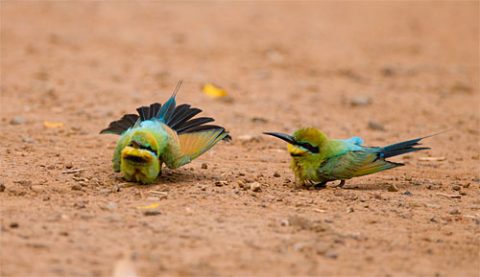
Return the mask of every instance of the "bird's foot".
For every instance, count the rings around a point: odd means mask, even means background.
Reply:
[[[326,186],[327,182],[321,182],[319,183],[313,184],[312,188],[313,186],[313,188],[318,190],[326,188]]]
[[[338,188],[343,188],[345,184],[345,180],[341,180],[339,184],[333,187]]]

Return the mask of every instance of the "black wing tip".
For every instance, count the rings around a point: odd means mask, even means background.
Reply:
[[[405,166],[405,164],[403,163],[389,161],[385,161],[396,166],[397,167],[401,166]]]

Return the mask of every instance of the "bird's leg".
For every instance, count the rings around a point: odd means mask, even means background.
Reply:
[[[322,189],[326,188],[327,181],[323,181],[325,182],[322,182],[314,184],[313,183],[313,187],[316,189]]]
[[[332,186],[335,188],[343,188],[343,187],[345,184],[345,180],[340,180],[340,183],[337,185]]]

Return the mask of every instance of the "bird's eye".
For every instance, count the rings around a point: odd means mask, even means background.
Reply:
[[[152,148],[150,146],[140,145],[140,147],[138,148],[150,151],[154,153],[156,153],[156,151]]]
[[[299,142],[296,144],[304,148],[310,152],[313,153],[319,153],[319,148],[318,146],[314,146],[309,143],[305,142]]]
[[[135,148],[136,148],[150,151],[154,153],[156,153],[156,152],[152,147],[145,145],[140,144],[137,142],[133,141],[128,145]]]

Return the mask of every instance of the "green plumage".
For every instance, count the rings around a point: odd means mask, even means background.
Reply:
[[[369,147],[363,146],[363,139],[356,137],[344,140],[330,139],[323,133],[317,129],[313,128],[298,129],[292,136],[279,133],[266,133],[288,142],[288,150],[292,158],[291,163],[291,167],[299,183],[318,183],[318,185],[323,186],[329,181],[342,180],[341,186],[345,180],[360,176],[371,174],[404,165],[402,164],[389,161],[385,158],[407,153],[427,149],[426,147],[415,147],[422,138],[416,139],[395,144],[384,147]]]
[[[187,104],[176,106],[175,94],[163,105],[156,103],[136,109],[140,115],[130,114],[124,115],[121,119],[110,123],[109,127],[101,131],[101,133],[117,134],[121,136],[117,143],[112,160],[114,171],[121,172],[126,180],[144,183],[152,183],[161,173],[162,163],[171,168],[177,168],[190,162],[208,150],[221,140],[227,140],[231,138],[223,127],[205,124],[215,120],[206,117],[192,118],[202,111]]]

